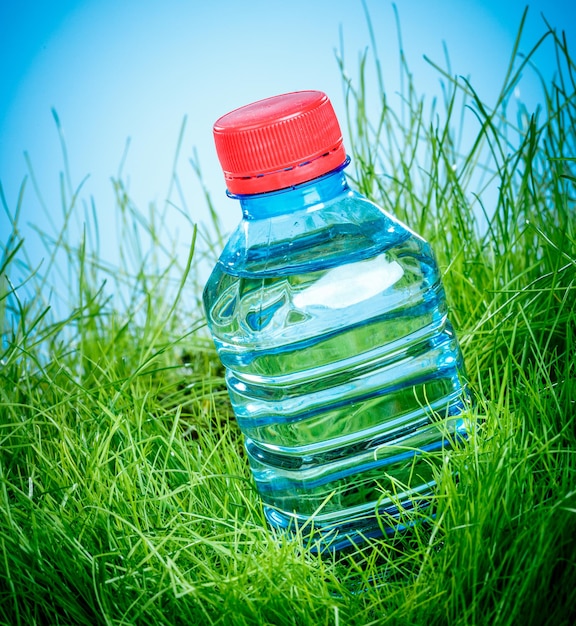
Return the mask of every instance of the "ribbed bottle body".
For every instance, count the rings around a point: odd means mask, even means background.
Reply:
[[[441,449],[466,432],[461,415],[467,396],[462,354],[447,316],[446,302],[438,267],[428,244],[374,204],[348,189],[340,172],[323,182],[309,185],[305,201],[291,205],[289,195],[275,199],[270,212],[254,220],[248,213],[229,243],[206,285],[204,296],[208,322],[220,358],[226,368],[226,380],[234,412],[243,433],[252,472],[271,524],[280,528],[313,527],[322,544],[340,546],[383,531],[377,516],[384,511],[394,515],[399,506],[409,508],[430,493],[434,485],[433,470],[426,453]],[[279,211],[283,203],[294,210]]]

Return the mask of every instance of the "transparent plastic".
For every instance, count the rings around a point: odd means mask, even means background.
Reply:
[[[278,529],[302,529],[321,548],[337,549],[386,532],[402,510],[423,504],[435,485],[433,467],[426,454],[453,444],[453,440],[466,435],[466,424],[461,414],[468,399],[462,354],[449,321],[440,273],[429,244],[384,210],[348,187],[342,166],[322,177],[286,190],[238,197],[244,217],[229,240],[206,285],[204,295],[208,324],[222,363],[233,408],[243,435],[252,472],[270,524]]]

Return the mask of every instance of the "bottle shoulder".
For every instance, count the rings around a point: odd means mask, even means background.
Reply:
[[[405,225],[359,193],[349,189],[329,201],[265,219],[257,220],[243,219],[230,237],[218,261],[219,270],[233,275],[254,277],[258,276],[285,275],[333,267],[352,261],[370,257],[414,239],[421,245],[426,243]]]

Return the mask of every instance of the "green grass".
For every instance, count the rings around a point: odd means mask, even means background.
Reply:
[[[30,189],[24,184],[16,208],[0,197],[14,228],[0,254],[0,622],[17,624],[570,624],[576,595],[576,68],[561,36],[549,31],[538,45],[555,48],[558,67],[553,81],[542,80],[542,109],[511,114],[519,71],[539,73],[515,48],[500,98],[487,104],[467,81],[453,78],[449,69],[434,67],[444,81],[443,99],[431,102],[420,96],[401,54],[403,114],[393,111],[378,64],[362,56],[358,81],[345,79],[353,184],[429,239],[437,253],[476,399],[479,428],[467,445],[446,455],[439,468],[435,519],[393,539],[375,541],[363,550],[332,558],[314,556],[295,538],[275,537],[267,530],[223,384],[223,372],[204,329],[195,268],[221,242],[193,239],[189,259],[178,259],[154,212],[144,215],[133,206],[120,179],[115,184],[124,255],[119,267],[110,267],[100,259],[96,214],[88,204],[85,235],[79,244],[71,240],[68,224],[81,208],[82,187],[72,187],[64,156],[62,228],[54,234],[41,233],[47,260],[38,268],[32,267],[18,227]],[[62,272],[69,288],[69,307],[54,307],[57,272]],[[476,118],[476,135],[466,145],[458,140],[463,114]],[[376,100],[381,117],[365,113]]]

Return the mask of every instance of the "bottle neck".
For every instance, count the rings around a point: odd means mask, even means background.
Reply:
[[[322,176],[295,186],[271,192],[249,195],[235,195],[228,193],[230,197],[239,199],[244,219],[251,220],[264,219],[308,208],[314,205],[325,203],[349,189],[343,169],[349,164],[349,158],[341,166]]]

